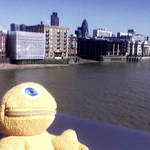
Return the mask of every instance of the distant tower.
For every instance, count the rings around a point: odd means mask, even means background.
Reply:
[[[82,23],[81,29],[82,31],[82,36],[83,38],[87,38],[89,34],[88,25],[87,21],[86,20],[85,18]]]
[[[54,26],[59,26],[59,17],[57,16],[57,12],[53,12],[51,16],[51,25]]]

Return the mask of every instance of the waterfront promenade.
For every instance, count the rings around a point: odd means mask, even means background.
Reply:
[[[38,68],[44,68],[48,67],[46,68],[53,67],[61,67],[68,66],[74,64],[79,64],[94,63],[100,63],[97,61],[93,60],[79,59],[78,62],[71,61],[68,63],[58,63],[54,64],[56,63],[48,64],[18,64],[4,63],[0,63],[0,70],[4,70],[17,69],[23,69]]]
[[[17,69],[25,69],[34,68],[38,68],[53,67],[63,66],[67,66],[70,64],[29,64],[21,65],[11,64],[5,63],[7,64],[3,63],[5,64],[0,64],[0,70],[4,70]]]

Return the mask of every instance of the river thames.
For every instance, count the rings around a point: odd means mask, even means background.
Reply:
[[[150,131],[150,60],[146,60],[138,63],[96,63],[75,65],[56,67],[29,69],[0,70],[0,97],[2,98],[3,94],[9,89],[13,86],[22,82],[30,81],[39,83],[45,86],[52,94],[55,98],[57,102],[58,106],[58,111],[77,116],[110,123],[127,127],[134,128],[147,131]]]

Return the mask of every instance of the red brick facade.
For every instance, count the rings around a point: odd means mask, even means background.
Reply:
[[[6,34],[2,33],[0,33],[0,57],[5,57],[6,55]]]

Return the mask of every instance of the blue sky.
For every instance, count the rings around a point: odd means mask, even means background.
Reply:
[[[126,32],[128,28],[133,28],[139,33],[150,36],[150,0],[24,0],[26,1],[20,0],[0,0],[0,28],[4,28],[9,29],[10,23],[25,24],[29,25],[41,23],[40,22],[42,19],[45,24],[50,24],[50,16],[53,11],[57,11],[60,19],[60,26],[70,27],[70,33],[73,33],[76,28],[81,25],[83,19],[87,19],[89,25],[89,29],[91,33],[94,28],[104,28],[112,31],[115,33],[118,31]]]

